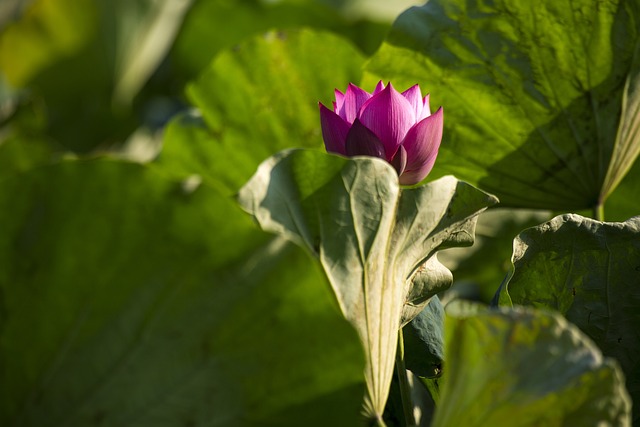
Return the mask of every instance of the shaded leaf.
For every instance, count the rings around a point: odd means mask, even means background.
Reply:
[[[500,293],[501,304],[529,305],[557,310],[598,344],[604,354],[618,359],[627,379],[627,389],[636,402],[640,401],[640,341],[638,333],[640,326],[640,298],[638,272],[640,268],[640,217],[634,217],[623,223],[604,223],[572,214],[557,217],[546,223],[523,232],[514,240],[513,270]],[[634,421],[640,420],[640,414],[634,413]]]
[[[363,52],[371,54],[381,43],[395,16],[377,17],[354,16],[353,5],[339,4],[345,2],[339,2],[320,0],[281,0],[276,2],[260,0],[244,0],[240,2],[231,2],[224,0],[198,0],[188,13],[171,55],[172,59],[185,75],[191,78],[196,76],[209,65],[211,61],[219,52],[244,42],[249,38],[273,29],[288,30],[311,28],[318,30],[329,30],[350,40]],[[371,2],[367,0],[367,10],[381,9],[384,3],[372,7]],[[344,7],[344,14],[339,10]]]
[[[476,305],[452,303],[447,306],[445,325],[445,349],[447,361],[441,395],[433,423],[433,427],[448,426],[575,426],[628,425],[631,406],[620,369],[614,360],[603,358],[598,348],[574,326],[559,315],[530,309],[492,310]]]
[[[335,87],[342,87],[350,81],[359,81],[363,58],[352,45],[335,35],[307,30],[296,32],[272,32],[220,53],[214,62],[188,90],[189,97],[200,110],[208,128],[196,116],[184,116],[174,121],[167,131],[161,164],[182,176],[198,173],[206,180],[222,180],[233,194],[250,178],[259,164],[266,158],[285,148],[294,147],[323,147],[317,101],[329,104]]]
[[[367,65],[369,83],[383,77],[402,87],[418,83],[431,94],[431,105],[443,105],[446,114],[444,137],[434,175],[453,174],[495,194],[506,206],[564,210],[591,208],[606,199],[637,154],[639,148],[635,122],[638,93],[635,89],[639,63],[633,60],[638,45],[640,8],[638,1],[594,2],[590,0],[544,0],[534,4],[513,0],[432,0],[423,6],[410,9],[399,17],[383,46]]]
[[[55,151],[53,145],[49,142],[41,139],[12,135],[4,141],[0,141],[0,180],[35,167],[47,164],[58,158],[58,154]]]
[[[552,217],[551,212],[531,210],[495,208],[489,210],[478,218],[475,234],[475,241],[472,247],[450,249],[439,254],[439,260],[453,272],[454,283],[450,291],[464,299],[476,299],[486,303],[490,302],[496,292],[498,287],[510,270],[511,266],[512,241],[523,229],[537,225]]]
[[[228,198],[205,186],[195,188],[167,179],[162,173],[140,165],[108,160],[82,162],[68,161],[0,181],[0,212],[3,234],[0,244],[0,396],[0,425],[44,426],[99,425],[207,426],[216,425],[258,426],[269,425],[356,425],[361,416],[364,359],[356,333],[343,318],[318,263],[300,249],[281,238],[263,232]]]
[[[430,378],[441,376],[444,357],[444,310],[438,296],[434,295],[420,313],[406,325],[403,327],[404,349],[404,359],[406,368],[421,377]]]
[[[451,177],[443,178],[426,186],[400,191],[396,171],[381,159],[362,157],[348,159],[313,150],[290,150],[278,154],[265,161],[239,194],[240,204],[254,215],[264,229],[283,234],[305,246],[319,258],[332,285],[343,313],[356,327],[367,351],[368,365],[366,372],[368,390],[367,415],[380,418],[384,408],[393,371],[398,328],[415,317],[433,295],[450,285],[450,272],[443,278],[444,267],[438,265],[435,253],[445,247],[472,244],[476,216],[488,206],[497,202],[495,198]]]

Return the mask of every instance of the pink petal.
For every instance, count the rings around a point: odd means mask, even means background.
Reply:
[[[364,125],[375,133],[385,146],[385,150],[388,158],[394,155],[407,132],[416,122],[415,112],[409,101],[392,87],[391,82],[384,89],[366,102],[362,107],[359,116]]]
[[[319,103],[321,124],[323,139],[327,151],[344,155],[346,155],[345,146],[347,135],[349,131],[350,125],[334,112],[330,110],[321,103]]]
[[[433,168],[438,152],[442,137],[443,127],[443,110],[441,106],[437,112],[419,122],[409,130],[402,144],[407,151],[407,163],[405,171],[400,178],[400,183],[404,185],[408,185],[417,183],[424,179]]]
[[[419,87],[417,84],[404,91],[402,94],[410,103],[413,107],[415,112],[416,118],[421,117],[422,112],[423,108],[423,101],[421,92]]]
[[[373,95],[375,95],[381,91],[386,87],[381,79],[377,84],[373,92]]]
[[[333,103],[334,107],[334,112],[338,112],[342,107],[344,103],[344,95],[340,90],[336,89],[334,91],[336,101]]]
[[[350,124],[358,117],[358,113],[362,106],[372,95],[360,88],[350,83],[344,95],[344,102],[337,112],[342,118]]]
[[[375,134],[364,126],[357,118],[348,133],[345,146],[347,155],[352,156],[363,155],[376,157],[385,159],[384,146]]]
[[[420,121],[425,118],[431,115],[430,107],[429,103],[430,99],[430,95],[428,93],[424,98],[422,102],[423,102],[423,106],[422,113],[418,118],[417,120]]]

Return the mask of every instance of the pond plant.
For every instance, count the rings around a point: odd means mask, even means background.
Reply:
[[[434,0],[389,11],[389,2],[374,0],[189,1],[10,0],[0,14],[0,426],[437,426],[640,426],[640,162],[640,0]]]

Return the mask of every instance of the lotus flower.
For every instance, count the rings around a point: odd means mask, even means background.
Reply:
[[[372,94],[350,83],[344,94],[336,88],[332,111],[319,102],[323,138],[327,151],[351,157],[361,155],[378,157],[386,160],[397,170],[401,184],[408,185],[417,183],[424,179],[433,168],[441,141],[443,126],[443,111],[441,106],[436,113],[431,114],[429,104],[429,94],[423,98],[419,86],[415,85],[400,94],[390,83],[386,86],[380,81]]]

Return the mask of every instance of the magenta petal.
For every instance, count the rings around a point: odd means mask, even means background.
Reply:
[[[319,103],[321,124],[323,139],[327,151],[344,155],[346,155],[345,146],[347,135],[349,131],[350,125],[334,112],[330,110],[321,103]]]
[[[346,141],[346,152],[348,156],[366,155],[385,159],[384,146],[374,133],[368,129],[356,118],[348,133]]]
[[[344,95],[340,90],[336,89],[334,91],[336,101],[333,103],[334,107],[334,112],[338,113],[339,111],[342,107],[344,103]]]
[[[422,112],[423,108],[423,101],[421,92],[419,86],[416,84],[402,93],[402,94],[410,103],[413,106],[416,118],[421,117]]]
[[[366,102],[362,107],[360,113],[359,118],[366,127],[375,133],[384,145],[387,157],[391,157],[396,152],[398,147],[404,138],[407,132],[416,121],[415,113],[412,105],[398,92],[389,83],[384,89]]]
[[[404,173],[400,178],[400,183],[406,185],[414,184],[420,181],[426,177],[433,167],[437,156],[442,137],[443,127],[443,110],[441,106],[437,112],[419,122],[409,130],[402,144],[405,148],[407,152],[407,165]]]
[[[375,95],[380,92],[386,87],[381,79],[377,84],[373,92],[373,95]]]
[[[420,116],[418,116],[417,121],[420,121],[425,118],[431,115],[430,106],[429,101],[430,103],[430,96],[428,93],[424,98],[422,102],[423,103],[423,107],[422,112]]]
[[[358,117],[358,113],[363,104],[369,99],[370,99],[372,95],[360,88],[350,83],[345,93],[343,105],[341,107],[337,112],[344,120],[351,124]]]

